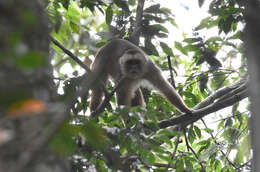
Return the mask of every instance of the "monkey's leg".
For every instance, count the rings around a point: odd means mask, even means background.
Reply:
[[[104,96],[104,93],[102,89],[100,88],[94,88],[92,91],[91,95],[90,106],[90,110],[91,112],[95,111],[97,107],[101,104],[103,96]]]
[[[134,99],[133,97],[131,101],[131,106],[137,106],[146,107],[146,104],[142,93],[141,88],[138,88],[135,93]]]
[[[100,74],[96,72],[96,74],[95,72],[97,78],[99,78],[93,86],[95,88],[92,88],[92,92],[90,98],[90,111],[92,112],[96,110],[98,106],[102,103],[102,100],[104,96],[104,92],[101,86],[101,83],[102,81],[105,85],[108,79],[108,76],[104,75],[103,76]]]
[[[129,79],[125,78],[123,78],[120,82],[119,80],[118,88],[116,92],[116,97],[118,106],[122,105],[131,106],[132,95],[133,87],[133,81]]]
[[[128,88],[121,88],[117,90],[116,93],[117,102],[118,106],[123,105],[131,106],[131,90]]]

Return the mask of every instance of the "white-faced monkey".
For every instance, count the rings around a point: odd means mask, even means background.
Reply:
[[[191,110],[187,107],[182,99],[175,89],[171,86],[167,80],[162,77],[161,71],[147,55],[138,47],[128,41],[120,39],[114,39],[109,42],[100,49],[96,55],[95,59],[92,65],[91,70],[95,73],[97,77],[106,82],[109,76],[110,76],[116,84],[120,81],[120,86],[116,93],[117,105],[139,106],[145,107],[146,106],[140,86],[147,86],[146,81],[156,89],[160,91],[168,100],[172,104],[181,111],[187,113],[191,113]],[[90,108],[91,112],[94,111],[101,102],[104,94],[101,88],[96,87],[92,91],[91,97]]]

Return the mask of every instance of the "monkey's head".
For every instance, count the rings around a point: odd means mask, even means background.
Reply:
[[[120,59],[119,61],[122,74],[127,77],[135,79],[140,78],[143,76],[146,70],[147,58],[142,52],[135,50],[130,49],[129,51],[128,49]]]

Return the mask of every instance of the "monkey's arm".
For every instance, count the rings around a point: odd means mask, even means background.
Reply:
[[[172,104],[178,109],[183,112],[190,113],[192,113],[191,109],[188,108],[181,97],[180,96],[176,91],[169,83],[166,79],[164,79],[159,68],[152,64],[149,71],[150,71],[149,75],[147,75],[147,80],[151,82],[153,86],[159,90],[168,100],[171,104]]]

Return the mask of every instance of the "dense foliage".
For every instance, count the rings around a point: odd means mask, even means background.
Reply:
[[[148,105],[146,109],[132,108],[130,115],[121,115],[130,108],[116,108],[114,97],[110,102],[107,109],[98,117],[98,123],[89,119],[88,105],[86,97],[80,97],[72,109],[70,122],[61,129],[60,133],[54,140],[52,145],[55,150],[63,154],[70,155],[74,163],[74,168],[80,171],[89,170],[95,168],[101,171],[121,169],[123,171],[161,171],[173,169],[177,171],[245,171],[250,169],[251,152],[249,132],[247,126],[250,113],[247,108],[248,101],[234,103],[231,107],[215,113],[209,113],[205,119],[192,123],[180,123],[169,128],[165,128],[158,125],[159,121],[166,120],[179,114],[172,106],[157,94],[148,90],[143,90]],[[141,41],[139,45],[168,75],[173,73],[182,81],[173,83],[189,107],[193,107],[212,94],[217,90],[233,83],[246,73],[246,65],[242,50],[243,45],[242,38],[244,19],[244,5],[242,1],[212,1],[209,7],[209,17],[203,19],[199,25],[193,29],[193,36],[183,36],[183,41],[169,40],[167,38],[171,31],[164,25],[168,23],[178,28],[170,8],[161,7],[159,2],[146,1],[144,7],[140,7],[141,1],[116,1],[108,3],[101,1],[76,1],[60,0],[49,3],[48,12],[54,27],[52,35],[89,66],[93,56],[102,45],[108,40],[115,37],[133,40],[138,22],[139,8],[141,8],[142,18],[139,28]],[[74,88],[73,81],[76,81],[81,70],[78,65],[58,48],[53,46],[56,52],[53,58],[56,74],[59,78],[58,84],[63,87],[62,91],[65,96]],[[211,28],[216,33],[209,37],[202,34]],[[230,98],[223,96],[211,103]],[[65,68],[70,65],[73,71],[65,72]],[[174,42],[174,46],[167,45],[169,41]],[[179,71],[185,75],[178,76]],[[203,1],[199,1],[199,5],[203,5]]]
[[[71,156],[74,163],[74,168],[80,171],[89,170],[95,168],[102,172],[111,169],[120,169],[124,171],[138,170],[143,171],[155,171],[175,169],[177,171],[245,171],[250,169],[250,160],[252,156],[250,150],[250,139],[247,125],[250,114],[247,108],[248,101],[238,102],[220,112],[212,113],[203,120],[188,124],[184,121],[177,126],[166,128],[158,126],[158,122],[178,115],[177,111],[159,95],[149,90],[144,90],[148,105],[146,109],[132,108],[130,115],[123,115],[129,108],[116,108],[113,97],[106,111],[99,115],[99,123],[89,119],[88,104],[84,96],[78,99],[71,112],[71,121],[63,127],[52,143],[54,149],[60,153]],[[188,106],[193,107],[222,87],[229,86],[246,73],[246,66],[242,50],[242,28],[244,21],[243,2],[230,0],[228,1],[213,1],[209,7],[210,16],[202,20],[200,24],[193,30],[193,36],[184,36],[183,41],[167,40],[170,31],[164,26],[167,22],[177,28],[174,17],[169,8],[161,7],[159,3],[146,1],[142,11],[141,25],[139,25],[141,42],[139,46],[167,73],[173,73],[182,79],[181,82],[172,82],[185,100]],[[102,1],[59,1],[50,2],[48,6],[48,12],[54,27],[52,35],[89,66],[93,56],[102,45],[108,40],[115,37],[130,39],[136,36],[134,32],[136,28],[138,14],[137,1],[116,1],[107,4]],[[58,48],[53,46],[56,52],[53,58],[56,74],[59,78],[58,84],[63,87],[62,92],[65,97],[74,88],[81,70],[78,65]],[[205,39],[204,32],[211,29],[217,30],[216,34]],[[73,68],[70,72],[65,72],[65,68],[69,65]],[[174,42],[174,46],[170,47],[166,42]],[[182,76],[178,76],[178,71],[185,74]],[[200,5],[204,4],[200,0]]]
[[[81,172],[88,171],[172,171],[180,172],[185,171],[212,171],[223,172],[250,171],[251,167],[252,153],[248,124],[251,114],[249,110],[247,65],[243,51],[244,45],[243,30],[245,23],[245,0],[213,0],[209,5],[209,16],[201,20],[196,28],[190,28],[190,33],[182,33],[183,40],[171,40],[172,28],[178,30],[178,24],[175,20],[175,16],[171,9],[161,6],[160,1],[140,0],[50,0],[44,5],[50,23],[45,22],[50,29],[51,41],[50,59],[46,60],[43,55],[37,51],[32,51],[11,61],[20,69],[34,69],[44,65],[53,67],[53,78],[48,78],[49,87],[53,88],[54,82],[58,93],[48,101],[52,111],[61,107],[65,109],[63,112],[57,111],[57,114],[67,114],[53,127],[56,134],[46,136],[51,139],[49,143],[50,147],[60,158],[68,160],[73,171]],[[156,92],[148,89],[142,89],[147,104],[147,108],[133,107],[117,107],[113,94],[114,84],[108,83],[106,101],[95,116],[90,116],[89,103],[89,98],[91,78],[90,66],[98,49],[112,38],[120,38],[129,40],[143,49],[163,71],[168,80],[176,89],[189,107],[194,108],[194,115],[181,114],[168,102]],[[17,99],[3,102],[6,106],[0,107],[0,111],[18,117],[21,111],[28,113],[42,112],[47,106],[37,99],[26,99],[22,96],[18,98],[23,102],[16,105]],[[32,28],[37,19],[25,10],[21,15],[22,20]],[[5,42],[16,48],[20,40],[19,32]],[[17,50],[22,51],[24,47],[20,49],[11,49],[11,55],[15,54]],[[43,120],[42,129],[51,124]],[[198,0],[198,6],[204,6],[204,0]],[[36,77],[36,89],[42,88]],[[42,98],[47,91],[42,91]],[[31,48],[37,45],[33,42]],[[35,30],[42,30],[38,26]],[[2,110],[9,107],[9,111]],[[47,114],[47,118],[54,118]],[[33,110],[27,107],[35,107]]]

